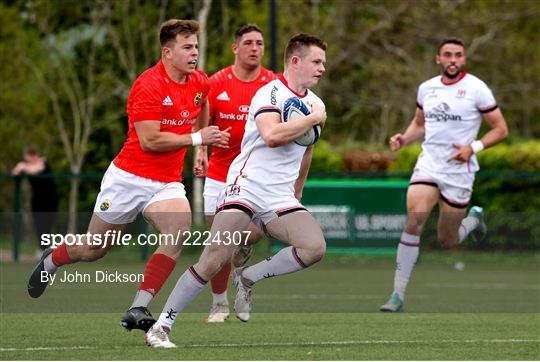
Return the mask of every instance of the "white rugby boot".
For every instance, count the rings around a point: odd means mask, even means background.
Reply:
[[[243,322],[247,322],[250,318],[250,314],[252,306],[252,288],[245,285],[242,275],[243,268],[236,268],[233,273],[233,284],[236,290],[236,294],[235,298],[234,309],[236,313],[237,318]]]
[[[209,323],[221,323],[225,322],[228,318],[230,314],[229,307],[229,305],[224,303],[220,303],[213,305],[207,318],[206,322]]]
[[[147,345],[154,348],[176,348],[177,346],[169,340],[169,335],[170,329],[166,327],[161,326],[156,323],[151,327],[145,335],[144,339]]]
[[[379,311],[384,312],[403,312],[404,303],[397,293],[394,292],[391,296],[387,303],[383,305],[379,308]]]
[[[485,237],[487,233],[487,226],[484,220],[484,211],[482,207],[474,206],[469,209],[468,217],[473,217],[478,219],[478,225],[473,231],[472,229],[471,235],[474,241],[478,242],[482,241]]]

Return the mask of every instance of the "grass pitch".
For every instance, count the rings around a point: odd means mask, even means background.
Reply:
[[[218,326],[203,323],[210,303],[210,293],[206,289],[176,322],[170,338],[179,348],[172,350],[156,350],[145,347],[141,331],[124,332],[118,324],[119,317],[129,305],[137,285],[133,283],[99,283],[58,284],[48,288],[40,300],[32,300],[26,295],[25,282],[31,264],[2,263],[0,270],[0,360],[145,360],[276,360],[401,360],[523,360],[540,359],[540,256],[531,254],[512,255],[471,253],[424,253],[411,279],[404,314],[385,314],[377,312],[377,307],[385,302],[391,292],[394,259],[390,257],[329,256],[321,264],[302,272],[261,282],[254,290],[254,313],[250,322],[241,324],[232,314],[229,321]],[[66,270],[77,270],[90,273],[96,270],[117,270],[124,273],[143,271],[144,264],[114,253],[98,263],[71,265]],[[186,255],[178,265],[173,276],[149,308],[158,315],[177,278],[193,260],[194,256]],[[465,263],[464,271],[455,270],[454,265],[458,261]]]

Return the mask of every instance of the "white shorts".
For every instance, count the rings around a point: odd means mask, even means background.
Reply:
[[[412,177],[411,175],[410,185],[421,184],[433,186],[438,188],[440,192],[442,200],[449,205],[458,208],[466,208],[471,198],[475,176],[475,172],[467,173],[437,173],[419,168],[415,168]]]
[[[207,177],[205,180],[203,196],[204,198],[204,210],[205,216],[211,216],[215,215],[219,196],[222,190],[225,188],[226,184],[225,182],[221,182]]]
[[[133,222],[139,213],[144,211],[149,205],[158,201],[177,198],[186,199],[186,195],[184,185],[179,182],[166,183],[138,176],[120,169],[111,163],[104,176],[101,183],[100,192],[97,197],[94,212],[103,220],[111,224],[125,224]]]
[[[217,211],[228,209],[239,209],[250,215],[253,223],[262,229],[271,221],[276,218],[292,212],[303,210],[306,211],[306,208],[293,196],[280,196],[264,194],[252,187],[246,187],[245,185],[231,184],[221,191],[218,201]]]

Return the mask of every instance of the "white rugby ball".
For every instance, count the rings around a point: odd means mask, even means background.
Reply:
[[[308,107],[297,97],[292,97],[283,102],[282,117],[282,122],[290,122],[310,114],[311,113]],[[316,125],[302,135],[295,139],[295,143],[299,145],[307,147],[315,143],[319,138],[321,133],[321,129],[320,125]]]

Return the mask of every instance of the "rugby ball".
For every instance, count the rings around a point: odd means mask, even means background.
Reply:
[[[283,102],[282,117],[282,122],[291,122],[297,119],[305,116],[311,113],[308,107],[297,97],[292,97]],[[309,130],[305,133],[294,140],[296,144],[306,147],[311,145],[315,143],[319,139],[321,131],[320,125],[316,125]]]

